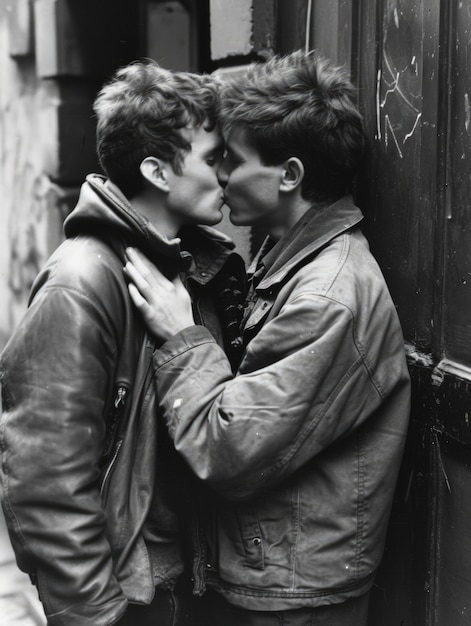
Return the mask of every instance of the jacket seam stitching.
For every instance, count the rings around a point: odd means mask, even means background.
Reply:
[[[375,572],[358,581],[338,588],[333,588],[322,591],[271,591],[266,589],[262,590],[251,588],[226,584],[218,578],[210,580],[212,584],[221,589],[243,596],[282,598],[313,598],[330,596],[336,594],[343,593],[357,589],[367,585],[374,580]]]
[[[97,299],[93,297],[90,293],[73,287],[68,286],[64,284],[57,283],[53,285],[44,285],[37,294],[42,293],[49,291],[53,291],[57,290],[61,292],[66,292],[74,294],[78,296],[83,300],[94,306],[102,315],[106,316],[106,313],[102,306],[99,303]]]
[[[300,491],[299,486],[296,490],[296,501],[293,503],[292,501],[293,508],[292,521],[294,530],[295,538],[294,542],[291,548],[292,567],[291,580],[291,590],[295,591],[296,571],[296,563],[298,547],[299,539],[299,520],[300,518],[299,511]]]
[[[363,550],[363,545],[365,513],[365,495],[364,491],[365,477],[365,470],[363,452],[363,440],[361,432],[358,436],[358,492],[357,515],[358,524],[357,531],[357,537],[355,555],[355,575],[357,578],[361,565],[361,557]]]
[[[325,294],[319,293],[312,291],[310,292],[306,291],[297,295],[291,302],[295,302],[300,299],[307,297],[313,297],[321,299],[324,299],[339,305],[349,312],[352,322],[352,337],[356,350],[360,356],[369,378],[372,384],[380,398],[384,400],[384,394],[380,385],[375,378],[368,363],[367,355],[361,343],[359,342],[356,331],[356,317],[352,309],[346,304]]]

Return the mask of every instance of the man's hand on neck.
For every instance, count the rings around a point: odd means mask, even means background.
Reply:
[[[124,271],[130,281],[129,288],[130,295],[136,307],[140,312],[149,330],[157,339],[165,341],[185,328],[195,325],[192,310],[190,297],[178,275],[174,280],[170,281],[140,252],[129,247],[126,251],[127,262]]]

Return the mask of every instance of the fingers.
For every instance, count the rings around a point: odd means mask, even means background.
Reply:
[[[124,270],[129,282],[128,287],[131,300],[139,311],[149,331],[160,340],[166,340],[184,328],[194,325],[194,321],[190,296],[178,274],[171,282],[141,254],[134,250],[127,249],[126,254],[127,261]]]
[[[125,273],[142,295],[149,293],[150,289],[149,283],[135,267],[132,262],[127,262],[124,268]]]
[[[131,298],[135,306],[140,310],[144,309],[147,305],[147,301],[142,297],[139,291],[131,282],[128,286],[128,290]]]
[[[160,327],[154,328],[152,323],[153,321],[152,310],[148,302],[142,296],[136,287],[136,286],[131,283],[128,286],[128,290],[132,301],[141,315],[150,332],[158,339],[164,339],[165,337],[160,331]]]

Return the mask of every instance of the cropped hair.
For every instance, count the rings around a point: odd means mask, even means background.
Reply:
[[[116,184],[127,197],[131,198],[143,188],[144,180],[140,172],[140,165],[146,157],[154,156],[170,163],[176,173],[180,173],[184,157],[191,149],[191,144],[181,129],[202,126],[210,130],[216,123],[218,96],[217,84],[210,76],[172,71],[162,68],[152,60],[136,61],[118,70],[107,84],[101,89],[94,103],[94,110],[97,120],[97,153],[102,168],[109,179]]]
[[[300,50],[284,56],[277,56],[264,63],[252,63],[244,74],[222,85],[220,96],[219,114],[221,126],[227,130],[234,126],[244,127],[251,143],[257,150],[263,163],[267,165],[281,164],[290,157],[298,157],[304,165],[305,173],[301,188],[302,197],[311,202],[334,201],[350,191],[354,177],[361,163],[364,150],[365,139],[361,117],[355,102],[356,92],[344,69],[332,65],[327,60],[314,51],[306,53]]]

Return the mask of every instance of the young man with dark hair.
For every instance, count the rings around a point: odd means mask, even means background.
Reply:
[[[237,296],[245,278],[242,261],[227,238],[206,226],[220,221],[224,195],[216,177],[224,143],[216,125],[217,88],[211,77],[169,72],[150,62],[138,62],[120,69],[99,94],[94,105],[97,121],[97,150],[106,177],[90,174],[82,187],[78,203],[64,224],[66,240],[51,257],[34,283],[27,312],[0,357],[3,410],[1,432],[3,508],[19,567],[30,575],[38,590],[50,626],[78,625],[181,626],[194,623],[184,579],[183,525],[186,520],[185,472],[162,424],[157,423],[155,386],[150,366],[155,342],[147,337],[141,318],[132,305],[122,270],[125,247],[133,246],[145,253],[170,280],[180,274],[192,296],[196,317],[222,345],[238,338],[219,326],[217,313],[220,309],[228,326],[237,323]]]
[[[129,291],[154,335],[166,341],[154,355],[156,383],[170,437],[195,474],[215,491],[211,523],[206,525],[205,567],[194,568],[199,590],[209,585],[207,624],[230,626],[309,625],[366,626],[368,597],[381,556],[407,429],[409,409],[409,380],[400,325],[383,277],[359,228],[363,216],[348,194],[363,155],[364,137],[353,88],[345,73],[314,53],[297,53],[250,66],[245,75],[222,90],[221,111],[227,153],[219,173],[234,224],[262,226],[268,234],[251,271],[251,286],[242,325],[244,352],[236,375],[208,330],[201,327],[192,316],[187,296],[178,283],[151,271],[146,259],[129,249],[126,272],[134,282]],[[179,311],[170,318],[166,310]]]

